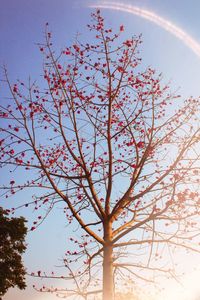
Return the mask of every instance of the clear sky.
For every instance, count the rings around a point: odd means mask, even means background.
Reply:
[[[88,4],[101,3],[101,1],[74,0],[0,0],[0,65],[6,64],[10,77],[13,81],[19,78],[26,80],[30,74],[32,79],[39,79],[42,72],[42,58],[36,44],[43,41],[45,23],[48,22],[53,33],[55,48],[59,50],[64,46],[72,43],[77,33],[82,34],[83,38],[87,37],[86,25],[89,21],[92,10],[88,8]],[[196,96],[200,95],[200,57],[194,54],[190,48],[171,34],[153,23],[142,18],[127,13],[103,9],[102,11],[108,24],[118,29],[121,24],[125,24],[125,35],[129,36],[142,33],[143,37],[143,43],[141,47],[141,55],[144,59],[144,65],[151,65],[161,72],[166,81],[171,80],[173,89],[180,88],[180,93],[185,97],[192,95]],[[51,270],[58,264],[66,248],[67,225],[59,210],[56,210],[37,231],[28,233],[28,249],[24,257],[25,265],[30,272],[42,269]],[[199,16],[200,8],[200,0],[191,1],[185,0],[124,0],[124,4],[131,4],[149,10],[179,26],[196,40],[200,44],[200,20]],[[29,278],[27,291],[11,291],[5,296],[4,300],[23,300],[27,299],[34,300],[55,300],[56,296],[37,293],[31,288],[35,281]],[[185,278],[184,288],[192,286],[193,293],[198,290],[198,285],[193,279],[196,275]],[[180,298],[176,295],[174,299],[171,295],[169,300],[184,300],[180,290]],[[185,300],[194,300],[192,292]],[[22,197],[31,197],[29,193]],[[176,288],[172,287],[173,295]],[[2,88],[0,88],[0,95],[2,96]],[[7,205],[3,199],[3,206]],[[200,264],[200,257],[197,262]],[[4,101],[2,97],[0,101]]]

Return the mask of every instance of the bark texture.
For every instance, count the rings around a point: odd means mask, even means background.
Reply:
[[[105,232],[104,236],[105,244],[104,248],[103,267],[103,300],[114,300],[114,293],[113,274],[113,254],[112,235],[112,225],[110,224],[106,224],[104,228],[105,228],[104,231]]]

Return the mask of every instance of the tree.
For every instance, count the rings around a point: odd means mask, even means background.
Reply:
[[[26,285],[25,280],[25,275],[26,273],[23,265],[21,256],[24,252],[26,248],[25,242],[25,238],[27,231],[25,224],[26,220],[22,217],[16,218],[8,218],[8,212],[4,210],[0,206],[0,299],[7,291],[10,287],[14,287],[16,286],[20,289],[25,289]]]
[[[20,191],[37,188],[33,201],[20,205],[27,207],[35,206],[36,212],[42,207],[46,208],[47,214],[59,202],[63,202],[63,210],[69,223],[79,223],[79,239],[70,237],[74,250],[68,250],[65,254],[64,264],[69,274],[64,278],[72,281],[64,291],[55,289],[59,295],[73,296],[77,294],[85,299],[91,295],[102,293],[103,300],[114,299],[114,286],[119,288],[124,280],[124,284],[138,280],[153,281],[155,272],[173,275],[173,265],[170,261],[171,250],[181,248],[191,251],[199,252],[198,240],[199,232],[197,221],[200,215],[198,186],[199,182],[199,154],[196,148],[200,138],[199,121],[199,100],[191,98],[183,102],[179,96],[171,92],[169,85],[162,85],[162,75],[156,74],[155,70],[149,67],[142,71],[138,48],[142,40],[138,36],[121,42],[124,26],[120,26],[119,33],[113,33],[111,28],[106,29],[100,11],[92,14],[93,22],[87,27],[95,37],[92,43],[83,43],[76,39],[75,43],[58,54],[53,50],[51,34],[47,26],[45,43],[38,46],[45,59],[44,72],[45,88],[40,89],[35,82],[27,84],[20,81],[13,85],[10,81],[5,68],[5,79],[11,94],[11,103],[1,109],[2,124],[1,131],[3,137],[0,143],[2,153],[1,158],[2,167],[12,168],[17,172],[22,169],[28,178],[27,182],[17,182],[11,177],[10,184],[1,186],[7,198]],[[35,230],[45,216],[39,215],[30,230]],[[34,276],[45,277],[53,277],[39,272]],[[43,286],[42,291],[54,291]]]

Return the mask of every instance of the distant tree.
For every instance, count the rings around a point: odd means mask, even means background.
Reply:
[[[200,100],[191,98],[183,102],[179,97],[172,93],[170,87],[162,84],[162,75],[157,75],[154,69],[148,67],[143,70],[137,47],[142,42],[139,36],[122,41],[120,37],[125,28],[121,25],[117,33],[104,26],[104,20],[98,10],[93,16],[93,23],[87,27],[94,34],[91,43],[82,43],[77,39],[73,45],[56,54],[52,46],[51,34],[47,24],[46,41],[39,47],[45,58],[43,77],[46,83],[45,88],[40,89],[35,82],[26,84],[20,81],[12,85],[5,68],[5,79],[11,95],[1,107],[1,165],[25,176],[19,179],[10,178],[10,183],[1,186],[7,198],[25,189],[37,189],[30,201],[20,205],[26,207],[34,207],[38,215],[31,228],[32,232],[58,203],[63,203],[63,211],[69,224],[74,223],[79,224],[79,229],[69,240],[73,247],[68,245],[64,260],[67,273],[63,279],[73,282],[64,289],[42,287],[42,291],[56,292],[62,297],[80,295],[84,300],[101,292],[104,300],[114,300],[114,289],[120,291],[122,283],[131,284],[135,279],[153,282],[156,273],[174,275],[171,254],[177,249],[199,252],[199,227],[198,222],[200,213],[199,184],[199,160],[200,154],[196,147],[200,139],[199,114]],[[38,271],[32,276],[49,277],[42,271]]]
[[[16,218],[17,217],[8,218],[8,212],[4,210],[0,206],[0,299],[7,291],[10,287],[14,287],[16,286],[20,289],[25,289],[26,285],[25,280],[25,271],[22,260],[22,255],[26,248],[25,242],[25,238],[27,231],[25,224],[26,220],[22,217]]]

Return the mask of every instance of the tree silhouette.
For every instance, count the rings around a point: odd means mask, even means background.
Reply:
[[[26,248],[25,241],[25,237],[27,232],[27,228],[25,226],[25,220],[23,217],[15,218],[8,218],[8,212],[4,210],[0,206],[0,299],[7,291],[10,287],[14,287],[16,286],[20,289],[25,289],[26,285],[25,280],[25,270],[23,265],[21,256],[24,252]]]
[[[173,265],[170,261],[171,251],[180,247],[189,251],[199,252],[198,238],[199,230],[196,222],[200,215],[198,190],[199,178],[199,170],[197,146],[199,139],[199,100],[191,98],[183,102],[179,96],[172,93],[169,86],[162,84],[162,75],[156,74],[155,70],[149,67],[142,71],[138,48],[142,38],[136,36],[122,42],[124,28],[121,24],[118,34],[109,29],[105,28],[104,21],[99,11],[92,14],[93,22],[87,27],[95,39],[90,43],[83,43],[76,39],[75,43],[58,54],[53,49],[51,34],[46,24],[46,42],[40,45],[40,50],[44,57],[44,79],[47,87],[40,89],[35,82],[27,84],[20,81],[12,85],[5,69],[5,80],[9,87],[12,96],[9,104],[5,107],[1,106],[2,125],[1,130],[3,137],[0,143],[2,153],[1,158],[1,165],[27,174],[28,180],[23,183],[11,178],[10,184],[2,186],[5,196],[9,197],[19,191],[36,188],[33,201],[20,206],[34,206],[37,212],[44,206],[47,212],[45,216],[39,215],[30,230],[34,230],[59,201],[63,203],[63,210],[69,223],[79,223],[79,238],[72,235],[69,239],[75,249],[66,251],[64,261],[68,274],[62,278],[71,281],[65,290],[42,287],[42,291],[54,291],[61,296],[73,296],[77,294],[85,298],[101,293],[104,300],[114,300],[114,287],[119,289],[123,280],[125,285],[137,280],[153,281],[155,273],[173,275]],[[40,272],[32,276],[45,277],[57,277]]]

